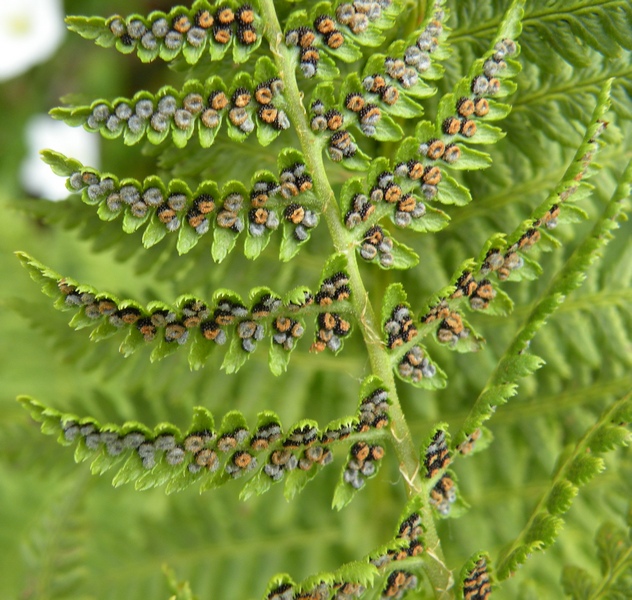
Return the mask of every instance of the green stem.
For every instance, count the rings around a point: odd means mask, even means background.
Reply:
[[[352,305],[366,345],[372,370],[389,390],[392,441],[399,461],[399,469],[405,481],[408,496],[427,494],[426,486],[422,485],[420,457],[416,449],[399,401],[390,358],[382,341],[380,325],[361,276],[357,260],[356,246],[341,222],[336,197],[328,178],[322,155],[322,145],[310,128],[295,74],[296,63],[293,49],[284,46],[282,32],[274,6],[273,0],[260,0],[260,5],[265,24],[264,34],[269,42],[280,76],[284,83],[289,116],[299,139],[308,169],[313,179],[315,193],[322,202],[322,213],[326,221],[335,249],[346,257]],[[426,561],[426,570],[439,600],[452,599],[452,574],[445,564],[439,539],[436,530],[431,506],[426,501],[423,506],[422,516],[426,530],[425,539],[430,559]]]

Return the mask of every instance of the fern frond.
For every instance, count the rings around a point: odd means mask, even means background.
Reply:
[[[290,354],[305,331],[305,317],[315,317],[316,340],[311,351],[321,352],[327,348],[336,353],[342,349],[343,341],[351,332],[348,276],[338,270],[323,278],[319,291],[313,295],[305,286],[289,291],[284,299],[267,288],[251,289],[249,308],[239,295],[228,289],[217,290],[210,303],[189,295],[181,296],[172,306],[158,301],[151,302],[145,307],[135,301],[127,299],[120,300],[113,295],[60,276],[26,254],[18,254],[20,259],[34,280],[42,284],[43,292],[55,299],[55,307],[60,310],[76,310],[70,325],[76,329],[92,328],[90,336],[93,341],[106,339],[122,330],[128,332],[119,349],[127,357],[143,345],[155,343],[150,360],[159,360],[173,353],[180,347],[189,346],[189,364],[193,370],[203,365],[214,347],[229,344],[222,366],[229,374],[238,371],[265,337],[270,336],[270,367],[274,374],[281,374],[287,367]],[[325,267],[325,273],[331,273],[342,262],[334,257]]]
[[[65,599],[90,576],[84,566],[85,554],[84,546],[88,531],[85,522],[86,517],[85,500],[86,486],[85,477],[74,481],[66,480],[38,515],[21,549],[26,558],[29,575],[29,584],[25,592],[47,600]]]
[[[471,329],[461,316],[462,306],[477,311],[486,310],[497,302],[494,312],[502,314],[511,311],[512,303],[508,296],[500,291],[487,277],[494,273],[500,281],[508,280],[533,279],[541,273],[540,265],[523,254],[536,244],[546,247],[556,246],[558,242],[546,230],[557,225],[557,221],[563,209],[572,218],[583,212],[572,204],[590,192],[590,187],[582,180],[590,175],[590,165],[598,146],[597,140],[605,127],[601,119],[608,106],[608,87],[603,92],[593,115],[593,123],[588,130],[575,158],[557,189],[534,213],[533,218],[520,225],[507,241],[498,235],[492,237],[485,245],[477,262],[469,262],[455,275],[452,285],[437,293],[429,303],[429,308],[421,318],[422,328],[409,337],[395,356],[398,361],[426,334],[433,332],[439,342],[447,343],[456,350],[471,351],[477,349],[481,340],[480,336],[472,335],[471,339],[478,344],[469,343]],[[469,429],[466,435],[461,431],[460,443],[482,424],[482,420],[475,423],[468,423]],[[537,362],[529,366],[525,365],[527,372],[537,367]],[[526,359],[511,359],[512,365]],[[625,185],[617,193],[625,195]],[[484,278],[476,280],[474,273]],[[618,207],[619,196],[614,205]],[[511,386],[504,390],[509,392]],[[463,302],[466,297],[469,303]]]
[[[299,584],[295,583],[289,575],[277,575],[269,583],[264,600],[275,600],[319,598],[345,598],[375,598],[404,597],[408,592],[420,588],[421,567],[426,567],[429,561],[434,560],[431,549],[425,548],[424,537],[424,526],[420,515],[421,505],[419,498],[414,498],[405,505],[394,537],[387,543],[371,552],[361,561],[346,564],[334,571],[310,576]]]
[[[632,21],[632,12],[628,3],[624,0],[607,0],[596,4],[590,0],[556,0],[552,2],[533,2],[527,3],[523,20],[525,55],[529,62],[535,63],[542,68],[555,71],[559,68],[559,56],[575,67],[590,65],[589,47],[609,57],[614,57],[619,54],[621,46],[628,49],[632,49],[632,39],[630,32]],[[487,4],[487,15],[480,15],[478,4],[475,10],[482,23],[477,27],[471,27],[474,16],[472,6],[465,3],[457,3],[455,13],[458,23],[450,37],[450,42],[455,43],[465,40],[488,38],[494,33],[500,18],[491,15]]]
[[[629,195],[632,178],[632,163],[630,163],[604,214],[595,227],[592,233],[576,251],[551,285],[546,295],[540,300],[504,355],[485,388],[481,393],[470,414],[465,421],[457,438],[459,443],[491,416],[498,405],[506,402],[515,392],[516,380],[529,374],[541,366],[542,362],[540,358],[525,351],[529,343],[539,329],[562,302],[568,293],[580,285],[585,278],[584,271],[595,260],[604,247],[612,238],[611,230],[616,228],[625,208],[624,202]],[[571,172],[582,171],[586,168],[583,164],[588,149],[585,145],[578,153],[580,164],[571,165]],[[594,136],[597,129],[593,126],[589,132],[588,143],[594,147]],[[596,117],[598,121],[600,111],[604,110],[604,105],[598,105]]]
[[[117,469],[112,483],[117,486],[134,481],[137,490],[165,485],[168,494],[199,483],[200,491],[216,488],[242,476],[248,480],[241,492],[242,499],[267,491],[274,483],[285,480],[285,495],[290,498],[300,491],[322,468],[333,461],[332,448],[347,439],[352,448],[386,438],[382,429],[388,425],[388,394],[375,377],[366,380],[361,390],[368,395],[360,400],[359,414],[334,421],[320,431],[315,421],[302,419],[284,433],[278,416],[269,410],[259,413],[256,427],[249,429],[242,413],[233,410],[225,415],[220,426],[216,429],[213,416],[206,408],[196,407],[191,427],[184,433],[171,423],[160,423],[152,430],[138,422],[127,422],[122,425],[102,424],[91,418],[82,418],[47,408],[35,400],[23,396],[19,400],[35,420],[41,422],[44,434],[56,435],[60,444],[74,445],[76,462],[91,460],[92,474],[101,474],[113,468]],[[371,448],[380,448],[382,457],[384,449],[376,445]]]
[[[142,241],[144,248],[151,248],[170,233],[178,232],[177,249],[180,254],[188,253],[206,233],[213,232],[212,256],[220,263],[234,247],[241,232],[246,229],[247,235],[244,245],[244,256],[254,259],[265,249],[271,238],[271,233],[283,223],[283,240],[280,247],[280,255],[283,260],[290,260],[310,237],[310,231],[317,226],[319,209],[317,200],[311,192],[313,179],[306,172],[301,153],[287,149],[278,156],[280,174],[278,178],[269,171],[257,171],[252,179],[250,192],[238,181],[229,181],[220,188],[215,181],[204,181],[193,192],[183,180],[173,179],[168,184],[153,175],[142,182],[130,178],[119,180],[115,175],[99,172],[53,151],[43,151],[42,156],[56,174],[67,177],[67,188],[76,193],[81,191],[83,203],[98,206],[97,215],[101,220],[111,221],[123,216],[122,230],[129,234],[145,226]]]
[[[461,142],[488,144],[498,141],[502,136],[502,131],[486,122],[498,120],[508,115],[509,107],[487,99],[512,93],[516,86],[508,80],[519,72],[519,63],[510,58],[518,51],[514,40],[520,32],[519,21],[522,8],[521,2],[514,2],[498,32],[497,40],[485,56],[472,67],[469,75],[456,86],[455,91],[440,101],[436,125],[426,121],[418,123],[414,136],[403,140],[397,152],[395,166],[391,172],[389,160],[378,158],[372,162],[364,183],[359,179],[346,182],[340,197],[341,208],[347,228],[356,230],[353,238],[359,245],[361,258],[376,262],[383,268],[409,268],[417,263],[413,253],[387,236],[376,222],[388,214],[395,225],[419,231],[436,231],[447,225],[448,219],[444,212],[426,205],[431,200],[462,206],[472,200],[469,191],[446,173],[445,169],[471,170],[489,166],[490,160],[487,154],[469,148]],[[382,140],[398,140],[401,136],[385,122],[377,106],[371,109],[371,118],[380,119],[362,124],[364,112],[368,109],[362,94],[354,90],[360,86],[359,79],[352,76],[346,80],[342,93],[347,111],[360,113],[360,129],[371,128],[371,134]],[[329,153],[334,160],[345,156],[332,151],[330,144]],[[386,124],[386,129],[378,131],[381,123]],[[373,225],[366,229],[359,224]],[[318,97],[314,102],[324,104]]]
[[[602,598],[624,599],[632,583],[632,542],[630,532],[608,521],[602,525],[597,532],[595,540],[598,550],[598,554],[601,571],[601,578],[596,582],[584,569],[573,566],[566,566],[563,571],[562,582],[565,592],[574,600],[595,600]]]
[[[237,63],[245,62],[260,45],[262,37],[260,33],[263,25],[259,16],[248,3],[240,3],[237,9],[224,5],[216,8],[206,0],[195,0],[192,7],[173,6],[168,13],[154,11],[146,17],[136,14],[124,18],[117,15],[109,18],[73,16],[66,19],[69,29],[103,47],[115,47],[120,52],[127,54],[136,51],[142,62],[150,62],[159,57],[165,61],[173,61],[181,52],[188,64],[196,64],[201,60],[208,46],[207,53],[213,61],[222,60],[232,45],[232,60]]]
[[[629,430],[619,424],[628,422],[632,409],[631,396],[629,394],[607,408],[594,425],[570,451],[561,457],[549,490],[534,509],[530,519],[520,534],[502,554],[498,561],[498,579],[503,580],[511,576],[533,551],[542,550],[552,544],[563,526],[563,519],[559,516],[568,510],[579,487],[584,485],[606,468],[603,459],[596,455],[610,451],[620,445],[627,445],[631,439]]]
[[[209,148],[213,143],[223,121],[226,120],[228,136],[234,141],[243,142],[256,128],[258,141],[265,146],[272,142],[282,131],[290,128],[290,122],[285,111],[286,103],[283,97],[283,85],[270,59],[262,56],[257,62],[254,81],[248,73],[243,72],[237,73],[227,86],[220,77],[214,76],[203,82],[194,79],[187,81],[181,91],[169,86],[162,87],[154,94],[141,90],[132,98],[118,98],[112,101],[100,99],[89,105],[55,108],[50,111],[51,116],[73,126],[83,126],[87,131],[98,132],[107,139],[114,139],[123,135],[124,143],[130,145],[138,143],[146,137],[150,143],[157,145],[170,138],[177,148],[185,148],[197,128],[199,143],[204,148]]]

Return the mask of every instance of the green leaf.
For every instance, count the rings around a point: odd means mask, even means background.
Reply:
[[[416,252],[407,246],[393,239],[393,247],[392,252],[393,260],[392,265],[386,266],[378,260],[377,263],[382,269],[399,269],[406,270],[416,266],[419,262],[419,257]]]
[[[572,503],[579,491],[579,489],[568,480],[563,479],[558,481],[552,489],[547,500],[547,510],[554,515],[560,515],[568,511],[571,507]]]
[[[428,233],[440,231],[449,225],[450,218],[446,213],[441,210],[428,205],[426,205],[426,213],[421,217],[412,219],[411,223],[406,228],[420,233]],[[391,217],[393,221],[395,219]]]
[[[471,202],[471,196],[469,190],[464,186],[460,184],[453,178],[445,173],[442,173],[442,179],[438,186],[438,191],[436,199],[443,204],[449,205],[464,206]]]
[[[394,283],[389,285],[384,294],[382,300],[381,319],[382,327],[388,321],[390,320],[393,309],[398,305],[403,304],[410,308],[410,306],[407,301],[407,296],[402,284],[400,283]]]
[[[449,164],[449,167],[456,170],[476,170],[485,169],[492,165],[492,160],[489,154],[475,150],[459,143],[458,147],[460,148],[461,152],[460,158],[453,163]]]
[[[591,576],[585,570],[578,567],[566,566],[563,571],[562,578],[562,583],[565,593],[571,596],[572,600],[589,600],[594,597],[595,583]]]
[[[383,113],[376,126],[375,134],[371,137],[379,141],[399,141],[404,136],[403,130],[388,116]]]

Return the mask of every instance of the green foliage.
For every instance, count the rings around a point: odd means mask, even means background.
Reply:
[[[143,14],[143,2],[112,2],[111,11],[126,10],[125,17],[68,16],[69,29],[126,57],[76,44],[76,88],[51,115],[103,138],[104,169],[46,148],[41,156],[73,196],[58,204],[14,198],[3,241],[19,260],[75,330],[89,329],[91,345],[36,297],[7,261],[11,289],[1,304],[29,321],[31,332],[0,315],[9,343],[1,357],[13,377],[6,385],[45,433],[53,435],[97,476],[112,470],[114,488],[68,465],[68,456],[40,439],[26,416],[9,403],[0,442],[0,491],[9,509],[2,546],[23,540],[24,564],[13,559],[0,589],[8,597],[125,597],[310,599],[393,598],[545,598],[624,598],[630,583],[629,535],[618,526],[605,524],[595,538],[602,573],[564,564],[590,564],[593,514],[615,522],[630,495],[629,422],[632,251],[626,219],[632,181],[629,81],[632,11],[626,2],[387,0],[379,2],[196,2]],[[105,10],[100,5],[77,8],[88,13]]]
[[[571,566],[566,566],[562,576],[562,581],[565,591],[573,600],[602,598],[623,599],[628,595],[632,581],[632,541],[629,530],[629,522],[627,530],[607,521],[598,530],[595,541],[597,547],[600,569],[600,579],[596,582],[593,577],[582,568]]]

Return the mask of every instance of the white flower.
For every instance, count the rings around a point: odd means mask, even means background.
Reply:
[[[49,58],[57,48],[61,42],[65,33],[62,0],[0,0],[0,80],[9,79],[25,71],[32,66]]]
[[[99,166],[99,149],[98,136],[90,133],[80,128],[73,128],[44,114],[32,116],[26,127],[26,133],[28,153],[21,167],[21,181],[25,190],[34,196],[54,200],[66,199],[70,193],[65,186],[65,179],[53,173],[49,166],[42,161],[39,152],[43,149],[49,148],[72,158],[76,158],[85,165],[96,168]]]

